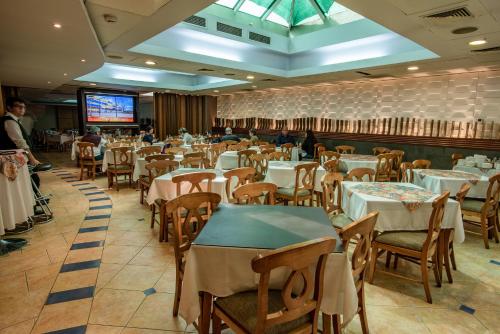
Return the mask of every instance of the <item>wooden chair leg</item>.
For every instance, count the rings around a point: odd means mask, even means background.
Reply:
[[[334,315],[333,316],[333,323],[332,321],[333,329],[333,333],[336,334],[341,334],[341,320],[340,315],[336,314]]]
[[[92,171],[92,180],[95,181],[96,173],[96,166],[94,163]]]
[[[222,329],[222,320],[214,313],[212,313],[212,333],[215,334],[220,334]]]
[[[83,162],[80,162],[81,169],[80,174],[80,181],[84,180],[83,179],[83,173],[84,171]]]
[[[358,301],[359,309],[358,313],[363,334],[369,334],[368,320],[367,319],[365,303],[364,289],[363,287],[358,295]]]
[[[498,232],[496,226],[496,218],[497,217],[493,216],[488,219],[489,227],[491,227],[492,232],[495,243],[499,243],[499,239]]]
[[[486,220],[485,222],[485,219],[481,219],[481,227],[484,244],[486,249],[489,249],[488,229],[488,225]]]
[[[323,334],[331,334],[332,332],[332,315],[329,315],[324,313],[322,314],[323,330]]]
[[[178,316],[179,305],[180,301],[182,285],[181,272],[180,274],[179,269],[176,269],[176,280],[175,293],[173,311],[173,316],[176,317]]]
[[[118,175],[119,174],[115,173],[116,190],[118,193],[119,189]]]
[[[152,206],[152,213],[150,225],[150,228],[154,228],[155,218],[156,206],[154,203]]]
[[[453,283],[450,260],[449,248],[447,246],[446,249],[444,256],[444,264],[448,280],[449,284]]]
[[[449,253],[452,266],[453,270],[457,271],[456,259],[455,261],[454,251],[454,247],[453,243],[451,243]]]
[[[371,257],[369,265],[369,274],[368,281],[371,285],[373,283],[376,267],[378,248],[379,247],[373,246],[372,245],[371,253]]]
[[[427,268],[428,263],[427,259],[425,259],[421,261],[421,270],[422,282],[424,286],[425,293],[427,302],[431,304],[432,304],[432,300],[429,282],[428,271],[428,266]]]
[[[395,269],[397,269],[399,256],[397,255],[399,254],[395,254],[394,262],[393,267]]]
[[[388,268],[390,267],[391,257],[392,259],[392,253],[388,251],[387,250],[386,259],[385,267]]]
[[[436,252],[433,257],[433,260],[432,267],[436,284],[437,287],[441,287],[442,283],[442,259],[438,258],[442,257],[442,253],[438,253]]]
[[[144,204],[144,199],[143,201],[144,193],[144,187],[141,182],[140,184],[139,182],[140,192],[140,203],[141,205]]]

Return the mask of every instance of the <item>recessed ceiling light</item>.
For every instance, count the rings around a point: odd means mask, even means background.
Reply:
[[[47,84],[51,84],[52,82],[51,81],[47,81]]]
[[[215,93],[219,93],[219,90],[214,90],[213,92]]]
[[[96,83],[89,83],[89,86],[96,86]]]
[[[147,60],[146,59],[145,64],[150,65],[156,65],[156,62],[152,60]]]
[[[247,78],[249,80],[253,80],[255,77],[252,75],[247,75],[246,79]]]
[[[67,73],[63,73],[64,77],[65,76],[69,75]]]
[[[252,88],[257,88],[257,86],[255,85],[253,85]]]
[[[53,26],[54,28],[58,29],[62,28],[62,25],[59,23],[54,23]]]
[[[487,43],[487,41],[483,39],[478,39],[480,40],[476,40],[469,42],[470,47],[471,46],[475,46],[482,45]]]
[[[415,71],[419,69],[419,67],[417,66],[411,66],[407,68],[409,71]]]
[[[81,62],[85,63],[83,62],[86,62],[86,59],[83,59],[82,57]]]

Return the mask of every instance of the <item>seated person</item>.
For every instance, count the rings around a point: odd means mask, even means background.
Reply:
[[[312,130],[311,131],[310,129],[306,131],[306,136],[304,141],[302,144],[302,149],[305,153],[305,158],[308,159],[312,159],[314,156],[314,146],[317,142],[317,140]]]
[[[102,160],[104,155],[103,153],[106,142],[100,135],[100,128],[96,126],[91,126],[93,127],[90,127],[86,134],[79,140],[82,142],[86,142],[93,143],[94,145],[94,150],[95,160]]]
[[[289,135],[288,128],[286,127],[284,127],[281,131],[276,140],[276,145],[278,146],[282,146],[280,145],[290,143],[294,144],[295,143],[295,139],[293,136]]]
[[[143,137],[142,138],[142,142],[146,142],[152,144],[154,140],[154,128],[150,125],[146,127],[145,133]]]
[[[225,130],[225,134],[221,139],[221,141],[235,141],[240,142],[240,138],[232,133],[232,129],[228,127]]]
[[[184,145],[191,145],[193,141],[193,138],[191,134],[189,134],[188,130],[185,128],[181,128],[179,129],[179,133],[181,136],[182,141],[183,139]]]
[[[249,134],[250,138],[249,138],[252,144],[252,145],[256,145],[258,140],[260,139],[256,136],[256,129],[253,128],[249,130]]]

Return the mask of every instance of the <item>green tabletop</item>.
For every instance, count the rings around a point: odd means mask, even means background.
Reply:
[[[241,205],[221,204],[209,220],[204,228],[193,243],[197,245],[265,249],[274,249],[322,237],[330,236],[337,240],[335,252],[343,252],[342,243],[324,210],[320,208],[289,206]]]

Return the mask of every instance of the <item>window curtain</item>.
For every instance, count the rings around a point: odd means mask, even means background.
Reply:
[[[185,127],[191,134],[204,133],[211,130],[215,120],[217,109],[217,99],[213,96],[204,96],[182,95],[166,93],[154,93],[154,100],[155,133],[161,140],[165,139],[167,135],[178,135],[178,128]]]

